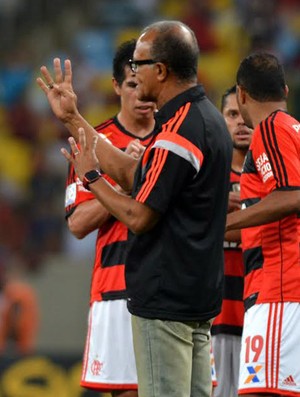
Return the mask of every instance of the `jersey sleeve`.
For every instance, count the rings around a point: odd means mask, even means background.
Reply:
[[[65,215],[66,219],[71,215],[79,204],[88,200],[91,200],[95,198],[94,194],[84,188],[82,183],[79,178],[75,172],[73,165],[70,164],[69,167],[68,176],[66,184],[65,199]]]
[[[66,219],[72,214],[78,205],[89,200],[95,199],[94,194],[90,191],[84,188],[81,181],[75,172],[72,165],[69,169],[69,174],[67,179],[65,195],[65,215]],[[102,177],[108,181],[113,187],[117,184],[110,178],[106,174],[102,174]]]
[[[273,119],[269,118],[261,123],[259,127],[259,133],[255,138],[255,142],[253,142],[252,149],[253,158],[257,172],[268,192],[276,189],[281,190],[296,189],[300,188],[300,169],[299,146],[299,139],[294,131],[286,125],[282,125],[275,123]]]

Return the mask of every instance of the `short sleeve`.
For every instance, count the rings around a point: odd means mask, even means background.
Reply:
[[[183,185],[192,180],[195,174],[195,171],[192,165],[185,159],[165,149],[155,148],[152,160],[149,164],[148,171],[146,173],[142,182],[142,186],[136,196],[136,200],[147,205],[161,213],[163,213],[168,209],[169,205],[173,198],[178,196],[178,192],[181,190]],[[154,167],[154,166],[157,161],[160,166]]]
[[[285,190],[289,189],[300,188],[300,168],[299,145],[299,138],[293,130],[285,125],[281,125],[270,118],[259,125],[260,132],[255,136],[251,146],[254,163],[259,176],[268,191],[276,189]]]

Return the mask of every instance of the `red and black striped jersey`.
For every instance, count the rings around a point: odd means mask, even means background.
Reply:
[[[225,278],[221,313],[214,320],[211,331],[212,335],[216,335],[222,333],[236,335],[240,336],[242,333],[244,313],[243,293],[244,279],[244,269],[241,244],[237,242],[232,242],[224,241],[224,270]],[[231,170],[230,179],[230,191],[235,191],[239,190],[241,173]]]
[[[90,302],[97,301],[126,298],[125,280],[124,273],[124,265],[127,249],[127,243],[128,231],[125,225],[120,222],[113,217],[111,217],[99,228],[97,236],[95,258],[91,282],[91,289]],[[114,145],[124,151],[132,139],[138,138],[143,145],[147,145],[153,135],[151,134],[143,138],[135,136],[123,128],[116,116],[101,124],[95,128],[102,137],[107,139]],[[85,189],[75,172],[71,164],[69,171],[67,182],[65,202],[66,219],[75,211],[77,206],[84,201],[95,199],[93,193]],[[115,184],[107,175],[103,175],[111,184]]]
[[[242,230],[242,244],[245,267],[245,281],[244,296],[246,308],[255,303],[291,301],[300,302],[300,261],[299,257],[300,231],[300,215],[295,213],[279,221],[256,227],[247,228]],[[300,126],[299,122],[284,111],[276,111],[258,125],[253,134],[251,146],[247,155],[241,180],[241,196],[243,207],[248,207],[259,201],[275,190],[291,190],[300,189]]]

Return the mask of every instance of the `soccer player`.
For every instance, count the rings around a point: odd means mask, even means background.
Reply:
[[[214,390],[214,397],[233,396],[237,396],[238,379],[239,369],[239,360],[241,345],[241,338],[243,325],[244,311],[243,299],[244,271],[241,245],[239,241],[228,241],[224,240],[224,258],[225,280],[222,309],[221,313],[217,316],[213,323],[211,332],[212,336],[213,351],[218,382]],[[238,107],[236,95],[236,85],[226,91],[222,97],[221,106],[221,111],[223,115],[233,143],[233,154],[230,178],[229,212],[241,208],[240,199],[240,178],[246,154],[249,148],[252,134],[252,130],[246,126]]]
[[[124,274],[124,265],[126,254],[128,229],[109,213],[100,203],[89,189],[83,185],[71,165],[69,171],[66,192],[66,215],[70,231],[79,239],[83,238],[92,231],[98,229],[94,266],[91,283],[89,320],[86,344],[84,356],[81,385],[101,392],[111,392],[113,396],[124,397],[137,397],[137,384],[130,318],[126,305],[126,292]],[[136,157],[140,157],[144,145],[150,140],[154,126],[153,114],[155,107],[154,102],[142,102],[137,99],[136,89],[137,83],[135,75],[130,68],[128,60],[132,57],[136,42],[132,40],[123,44],[117,49],[113,62],[113,87],[121,102],[120,110],[116,116],[107,120],[96,127],[98,133],[117,147]],[[112,180],[105,176],[116,189],[121,190]]]
[[[237,74],[237,95],[239,107],[246,124],[254,129],[252,140],[241,178],[241,190],[242,210],[229,213],[227,219],[227,230],[242,228],[242,246],[246,272],[245,276],[244,301],[246,310],[243,329],[239,381],[239,394],[254,396],[268,393],[272,395],[293,396],[300,396],[300,368],[299,364],[300,350],[299,338],[300,330],[300,260],[299,252],[300,232],[300,123],[287,112],[287,102],[288,88],[286,84],[283,67],[274,55],[262,51],[250,55],[241,62]]]

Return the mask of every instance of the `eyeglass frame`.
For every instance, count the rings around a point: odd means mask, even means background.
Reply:
[[[136,60],[130,59],[129,61],[129,65],[133,73],[136,73],[137,69],[138,66],[147,65],[152,65],[158,62],[158,61],[151,59],[140,60]]]

